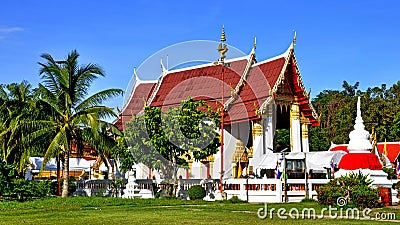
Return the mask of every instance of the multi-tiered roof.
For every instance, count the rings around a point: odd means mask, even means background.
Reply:
[[[225,109],[225,116],[224,121],[227,125],[250,120],[255,120],[260,119],[261,112],[265,110],[268,103],[275,99],[279,89],[286,83],[286,89],[290,90],[291,94],[299,104],[304,117],[308,119],[313,126],[319,125],[317,115],[311,104],[309,96],[305,89],[298,67],[294,52],[294,46],[296,38],[295,37],[287,50],[282,54],[272,58],[257,63],[255,52],[255,44],[250,54],[242,57],[224,60],[223,63],[217,62],[168,71],[164,68],[158,81],[143,81],[139,79],[135,72],[135,77],[136,81],[129,98],[122,110],[119,118],[116,124],[121,130],[123,123],[129,121],[132,116],[137,114],[142,110],[145,105],[167,108],[177,106],[185,99],[190,96],[197,100],[204,100],[215,110]]]

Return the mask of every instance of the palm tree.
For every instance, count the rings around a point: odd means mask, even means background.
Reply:
[[[0,136],[1,150],[0,154],[2,159],[8,164],[18,164],[20,173],[25,168],[30,150],[35,148],[27,148],[24,146],[22,141],[24,134],[20,128],[22,124],[26,121],[32,120],[34,118],[38,115],[37,110],[33,107],[34,99],[34,90],[32,90],[31,86],[27,81],[23,81],[20,83],[13,83],[0,85]]]
[[[47,61],[45,63],[39,62],[42,82],[39,86],[38,90],[41,108],[46,110],[48,117],[44,119],[32,121],[29,126],[35,131],[28,136],[30,140],[46,137],[51,141],[45,150],[43,166],[51,158],[61,154],[63,161],[63,180],[62,197],[68,197],[68,189],[69,161],[72,145],[78,146],[78,150],[82,150],[84,143],[102,143],[104,139],[103,130],[104,127],[112,127],[113,125],[104,120],[110,117],[115,117],[116,115],[112,108],[101,105],[104,101],[123,93],[121,89],[107,89],[88,96],[88,91],[93,81],[99,77],[104,76],[103,70],[95,64],[78,65],[78,59],[79,55],[74,49],[65,60],[59,61],[54,60],[52,56],[46,53],[40,56]]]

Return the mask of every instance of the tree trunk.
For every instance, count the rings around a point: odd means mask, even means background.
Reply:
[[[69,195],[69,189],[68,191],[69,183],[69,178],[68,180],[69,174],[69,153],[67,150],[64,154],[64,159],[63,176],[63,184],[62,197],[68,197]]]
[[[111,168],[111,174],[109,174],[109,180],[111,177],[111,180],[115,181],[114,172],[115,174],[115,169],[114,165],[111,160],[110,158],[109,160],[108,156],[106,159]],[[115,158],[114,161],[115,163]]]
[[[177,171],[178,173],[177,168],[176,159],[177,158],[173,157],[173,190],[172,195],[175,196],[176,196],[177,187],[178,185],[177,186],[178,181],[177,178]],[[175,152],[174,154],[176,154]]]

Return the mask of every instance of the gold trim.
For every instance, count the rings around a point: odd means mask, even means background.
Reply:
[[[248,162],[248,154],[245,150],[245,148],[242,141],[241,140],[237,140],[235,150],[232,156],[232,161],[233,163],[240,162]]]
[[[263,128],[261,124],[255,123],[254,122],[252,129],[252,133],[253,137],[260,136],[262,136],[263,132]]]
[[[247,154],[248,158],[253,158],[253,147],[250,147],[248,150],[248,156]]]

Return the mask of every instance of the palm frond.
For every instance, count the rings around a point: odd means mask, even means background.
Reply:
[[[103,104],[103,102],[108,100],[111,98],[117,97],[123,94],[123,91],[120,89],[112,88],[114,89],[107,89],[96,93],[87,98],[83,102],[79,104],[76,108],[77,111],[80,111],[84,109],[102,104]]]

